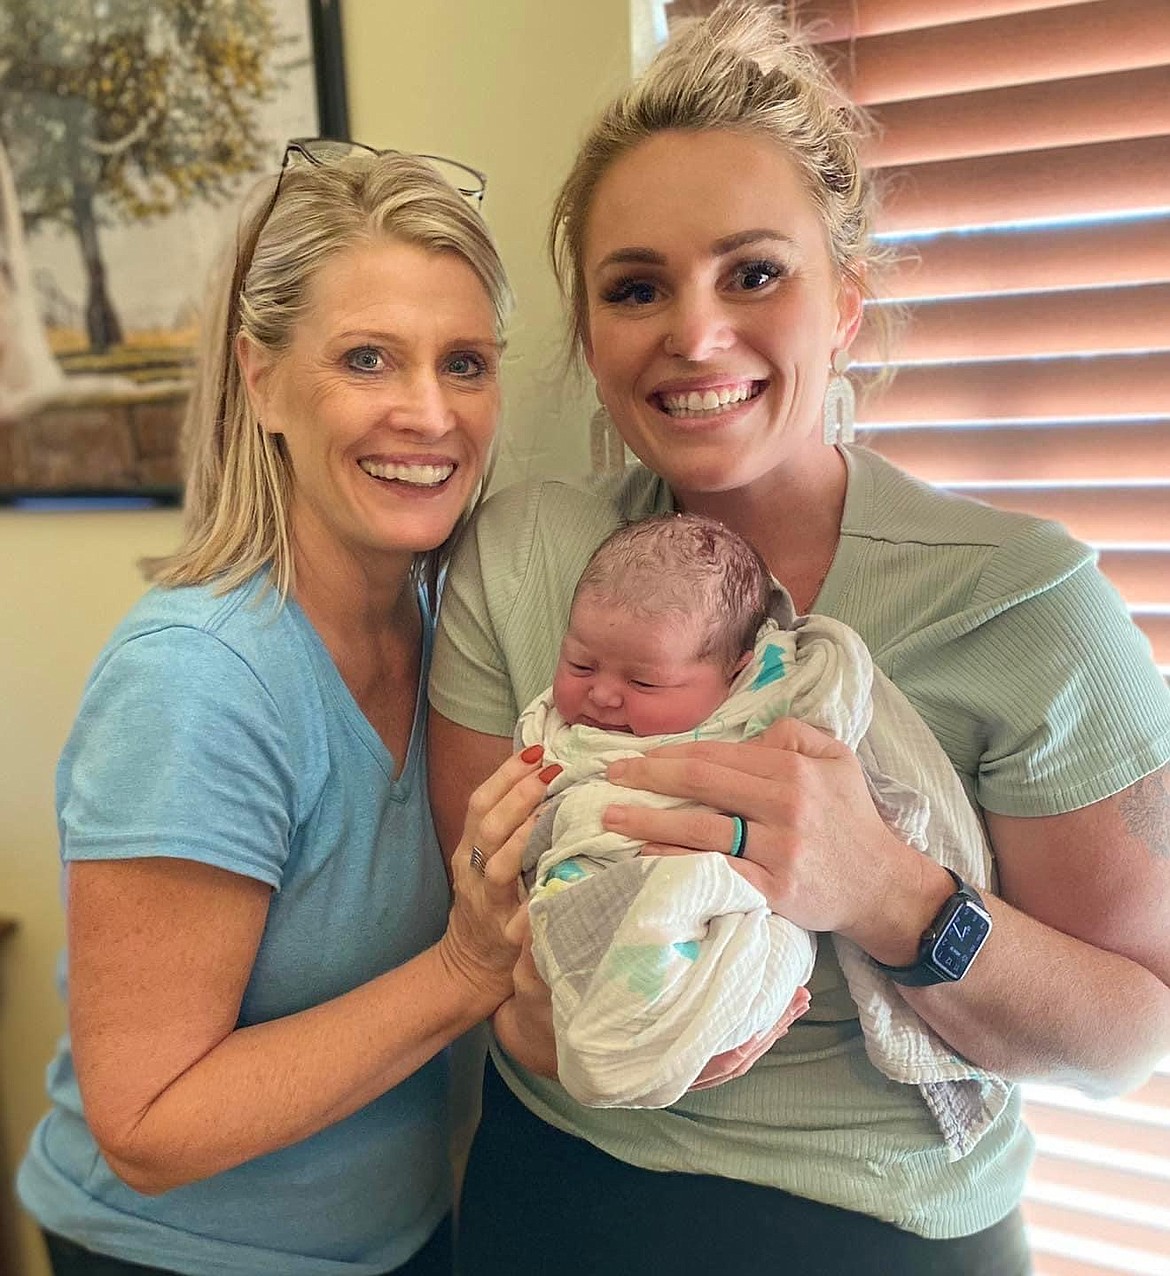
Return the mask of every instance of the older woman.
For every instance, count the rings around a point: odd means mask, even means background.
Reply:
[[[49,1072],[53,1109],[36,1131],[18,1181],[23,1202],[44,1227],[56,1273],[171,1271],[198,1276],[311,1276],[449,1272],[446,1046],[509,996],[517,948],[504,931],[517,906],[515,878],[526,820],[544,791],[537,751],[507,761],[471,795],[453,859],[453,905],[427,806],[421,691],[429,661],[437,578],[452,532],[479,492],[499,409],[498,363],[509,294],[501,263],[473,206],[479,175],[455,172],[462,195],[424,158],[296,142],[266,206],[252,213],[208,311],[207,348],[189,414],[190,471],[185,541],[172,557],[149,565],[156,586],[127,617],[97,661],[59,768],[58,807],[67,882],[70,1035]]]
[[[608,826],[662,847],[728,853],[746,820],[745,872],[776,912],[811,930],[836,932],[881,967],[890,998],[903,999],[950,1053],[1011,1082],[1035,1077],[1113,1093],[1139,1084],[1170,1046],[1170,860],[1166,855],[1170,700],[1143,641],[1083,547],[1055,526],[933,491],[836,435],[844,393],[838,379],[876,263],[855,116],[774,8],[731,3],[677,36],[587,136],[554,210],[553,243],[577,341],[614,423],[642,464],[595,485],[536,483],[488,501],[451,566],[432,682],[432,784],[441,836],[455,846],[465,793],[507,755],[515,712],[550,681],[574,583],[594,546],[619,523],[675,507],[716,517],[751,541],[802,612],[821,611],[851,625],[931,729],[983,814],[999,875],[984,896],[896,837],[879,816],[851,752],[798,722],[781,722],[754,744],[691,743],[610,768],[611,780],[705,802],[706,814],[610,807]],[[980,1137],[961,1155],[949,1146],[919,1087],[890,1080],[868,1060],[854,1004],[830,944],[821,944],[809,1012],[745,1073],[658,1112],[584,1109],[556,1083],[546,992],[522,963],[515,996],[495,1016],[496,1041],[461,1209],[461,1273],[899,1273],[1023,1273],[1029,1266],[1017,1208],[1032,1147],[1014,1093],[980,1116]],[[955,942],[944,953],[929,938],[941,929]]]

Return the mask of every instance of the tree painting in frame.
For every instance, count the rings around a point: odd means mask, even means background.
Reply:
[[[242,201],[262,176],[275,172],[289,136],[347,136],[338,0],[0,0],[0,503],[39,497],[133,497],[173,503],[180,498],[179,429],[195,356],[199,307],[218,256],[231,241]]]

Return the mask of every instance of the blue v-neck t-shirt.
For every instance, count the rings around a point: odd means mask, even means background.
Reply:
[[[57,771],[57,808],[63,862],[163,856],[198,861],[260,880],[273,888],[266,923],[240,1009],[240,1027],[289,1015],[336,997],[406,961],[439,939],[446,922],[448,886],[426,799],[424,717],[419,696],[407,756],[396,760],[358,707],[317,634],[294,600],[282,604],[261,575],[220,597],[205,587],[150,590],[119,627],[97,660]],[[445,1053],[355,1114],[305,1140],[203,1181],[150,1198],[133,1191],[110,1171],[85,1122],[67,1036],[47,1072],[52,1109],[36,1129],[17,1182],[22,1203],[44,1226],[98,1252],[195,1276],[375,1276],[407,1261],[451,1207]],[[421,685],[425,685],[434,621],[422,599],[424,640]],[[219,1120],[231,1122],[231,1096],[224,1094]],[[215,917],[208,917],[208,943],[214,942]]]

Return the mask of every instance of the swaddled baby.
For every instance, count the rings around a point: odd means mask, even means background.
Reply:
[[[604,777],[608,763],[673,741],[703,739],[745,740],[784,715],[807,716],[853,744],[867,726],[869,660],[856,634],[832,620],[798,633],[767,618],[774,585],[763,561],[745,541],[714,520],[694,515],[665,515],[622,528],[600,546],[578,582],[552,686],[525,709],[516,728],[519,743],[543,743],[546,759],[563,765],[528,850],[535,963],[552,992],[560,1081],[578,1101],[595,1106],[666,1106],[690,1088],[709,1059],[773,1028],[811,972],[816,947],[809,933],[769,911],[763,895],[720,854],[641,858],[638,844],[601,826],[601,813],[612,802],[681,806],[681,800],[611,786]],[[729,817],[729,853],[741,852],[749,829],[739,817]]]

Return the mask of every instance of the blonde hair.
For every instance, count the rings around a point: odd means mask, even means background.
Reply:
[[[477,211],[426,162],[411,156],[370,151],[321,165],[291,164],[275,182],[265,182],[253,207],[243,215],[234,253],[228,254],[212,283],[203,322],[202,349],[182,431],[186,477],[184,541],[173,555],[142,562],[147,578],[164,587],[215,583],[216,592],[226,592],[266,566],[281,597],[294,585],[289,518],[292,476],[282,438],[263,430],[249,402],[235,347],[238,333],[275,356],[286,350],[305,311],[311,282],[329,259],[356,245],[389,238],[438,253],[454,253],[467,262],[482,283],[493,307],[497,339],[501,338],[513,302],[502,263]],[[415,559],[415,572],[432,587],[470,508],[441,547]]]
[[[692,513],[668,513],[623,526],[608,536],[594,553],[578,581],[573,598],[574,605],[582,596],[595,597],[645,619],[674,614],[699,626],[699,647],[695,658],[716,662],[728,675],[743,654],[753,650],[758,629],[766,617],[772,586],[771,574],[758,552],[744,539],[716,519]]]
[[[871,241],[873,188],[859,161],[859,143],[868,129],[863,113],[845,98],[820,59],[775,5],[761,5],[742,0],[724,0],[708,17],[683,23],[639,79],[609,104],[586,137],[555,202],[547,247],[568,312],[570,358],[579,357],[587,332],[588,312],[583,263],[584,236],[597,185],[616,159],[659,132],[729,130],[770,140],[793,161],[824,223],[830,256],[840,276],[856,283],[864,296],[872,296],[872,274],[888,255]]]

